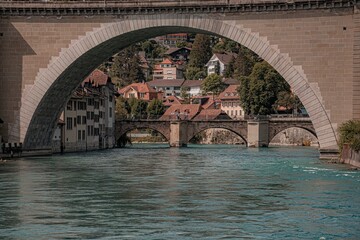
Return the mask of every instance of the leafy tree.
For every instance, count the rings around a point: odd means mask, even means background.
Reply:
[[[113,64],[110,69],[109,74],[117,83],[118,86],[121,87],[128,85],[134,82],[141,82],[146,80],[141,68],[140,59],[137,54],[137,50],[136,46],[132,46],[125,49],[119,52],[114,58]]]
[[[184,86],[182,88],[181,86],[180,92],[181,90],[180,95],[180,96],[183,100],[184,98],[184,104],[189,104],[190,102],[190,97],[189,90],[190,92],[190,87]]]
[[[285,107],[286,109],[290,111],[293,110],[297,113],[297,109],[298,109],[302,107],[302,104],[299,98],[294,94],[288,91],[282,91],[278,93],[276,103],[275,101],[274,108],[275,112],[278,107],[281,106]]]
[[[342,123],[339,128],[340,138],[339,144],[341,152],[343,150],[343,146],[345,143],[349,144],[352,149],[356,151],[360,151],[360,120],[349,120],[349,121]]]
[[[229,39],[224,38],[220,38],[216,44],[214,46],[212,50],[213,50],[213,53],[230,53],[228,52],[234,53],[238,53],[241,45],[236,42]]]
[[[191,80],[197,80],[204,79],[206,76],[206,72],[203,68],[193,67],[187,67],[186,70],[185,75],[186,79]]]
[[[162,101],[158,99],[154,99],[148,104],[147,109],[147,113],[149,118],[154,119],[152,118],[157,118],[162,115],[165,111],[165,106],[164,106]]]
[[[195,38],[194,42],[192,46],[192,50],[189,57],[190,58],[188,66],[191,67],[199,68],[203,70],[204,66],[208,62],[212,55],[211,45],[210,36],[201,34],[197,34]]]
[[[204,93],[212,92],[215,95],[217,95],[224,90],[226,86],[222,81],[222,77],[216,74],[211,74],[203,80],[202,85],[202,89]]]
[[[127,118],[128,116],[131,112],[131,108],[128,102],[125,98],[121,97],[119,97],[116,101],[116,118],[121,119]]]
[[[187,47],[187,42],[183,41],[179,42],[176,42],[176,47],[178,48]]]
[[[130,98],[128,101],[131,111],[131,116],[134,118],[143,118],[147,113],[147,102],[134,98]]]
[[[267,62],[256,63],[253,70],[249,77],[242,77],[240,86],[238,90],[239,91],[240,99],[241,104],[246,114],[263,115],[269,114],[272,112],[272,108],[274,104],[277,100],[278,93],[284,91],[290,92],[290,86],[286,82]]]

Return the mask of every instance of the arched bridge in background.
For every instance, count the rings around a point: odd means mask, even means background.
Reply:
[[[121,137],[132,130],[145,128],[154,130],[162,134],[172,147],[179,147],[186,146],[191,139],[197,134],[205,130],[213,128],[222,128],[230,131],[241,137],[247,144],[247,146],[259,147],[268,146],[272,139],[279,133],[289,128],[294,127],[305,129],[316,136],[316,133],[310,118],[266,118],[262,119],[236,120],[171,120],[120,120],[116,121],[115,135],[117,140]]]
[[[227,0],[145,0],[100,1],[90,0],[78,1],[0,0],[0,72],[0,118],[5,122],[0,128],[0,135],[8,142],[23,142],[24,149],[49,149],[58,119],[64,106],[74,90],[97,66],[122,49],[134,43],[161,35],[182,32],[210,34],[230,39],[246,47],[257,54],[281,74],[301,101],[308,112],[322,151],[338,152],[337,131],[339,124],[351,119],[360,119],[360,0]]]

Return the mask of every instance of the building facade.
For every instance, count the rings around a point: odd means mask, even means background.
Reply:
[[[153,71],[153,80],[158,80],[165,79],[163,80],[178,79],[183,79],[184,77],[182,68],[178,65],[173,62],[172,60],[168,59],[164,59],[160,64],[156,65]]]
[[[99,70],[95,70],[91,75],[87,77],[72,95],[66,104],[60,118],[58,127],[53,137],[53,152],[70,152],[94,150],[114,147],[116,142],[114,134],[115,130],[115,96],[117,95],[115,87],[108,76]]]
[[[245,114],[243,109],[240,105],[240,100],[239,95],[237,91],[237,89],[239,85],[229,85],[221,94],[220,92],[219,98],[221,101],[221,110],[222,110],[233,119],[240,119],[244,118]]]

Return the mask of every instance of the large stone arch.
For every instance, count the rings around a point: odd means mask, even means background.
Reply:
[[[247,47],[256,53],[276,69],[285,79],[302,102],[309,114],[313,124],[322,149],[337,149],[336,133],[331,123],[329,115],[322,102],[322,97],[319,90],[312,88],[301,66],[297,66],[292,63],[291,57],[261,35],[231,21],[220,20],[216,15],[209,17],[184,14],[175,14],[169,15],[165,14],[157,15],[139,15],[117,20],[111,23],[102,24],[102,26],[72,41],[68,48],[62,49],[58,57],[53,57],[46,68],[40,69],[33,85],[25,90],[22,96],[20,112],[20,141],[24,142],[24,148],[41,148],[49,146],[56,122],[64,103],[70,96],[73,89],[96,67],[107,58],[118,51],[134,42],[160,35],[177,32],[193,32],[213,34],[229,38]]]

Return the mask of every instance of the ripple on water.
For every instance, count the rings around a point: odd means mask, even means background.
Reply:
[[[324,164],[318,160],[318,151],[310,148],[285,148],[247,149],[241,146],[207,146],[191,145],[187,148],[180,149],[166,148],[162,145],[145,145],[151,148],[143,149],[144,145],[137,145],[133,148],[38,158],[24,159],[0,166],[0,238],[11,239],[168,239],[301,239],[355,239],[360,235],[359,172],[346,170],[341,166]]]

